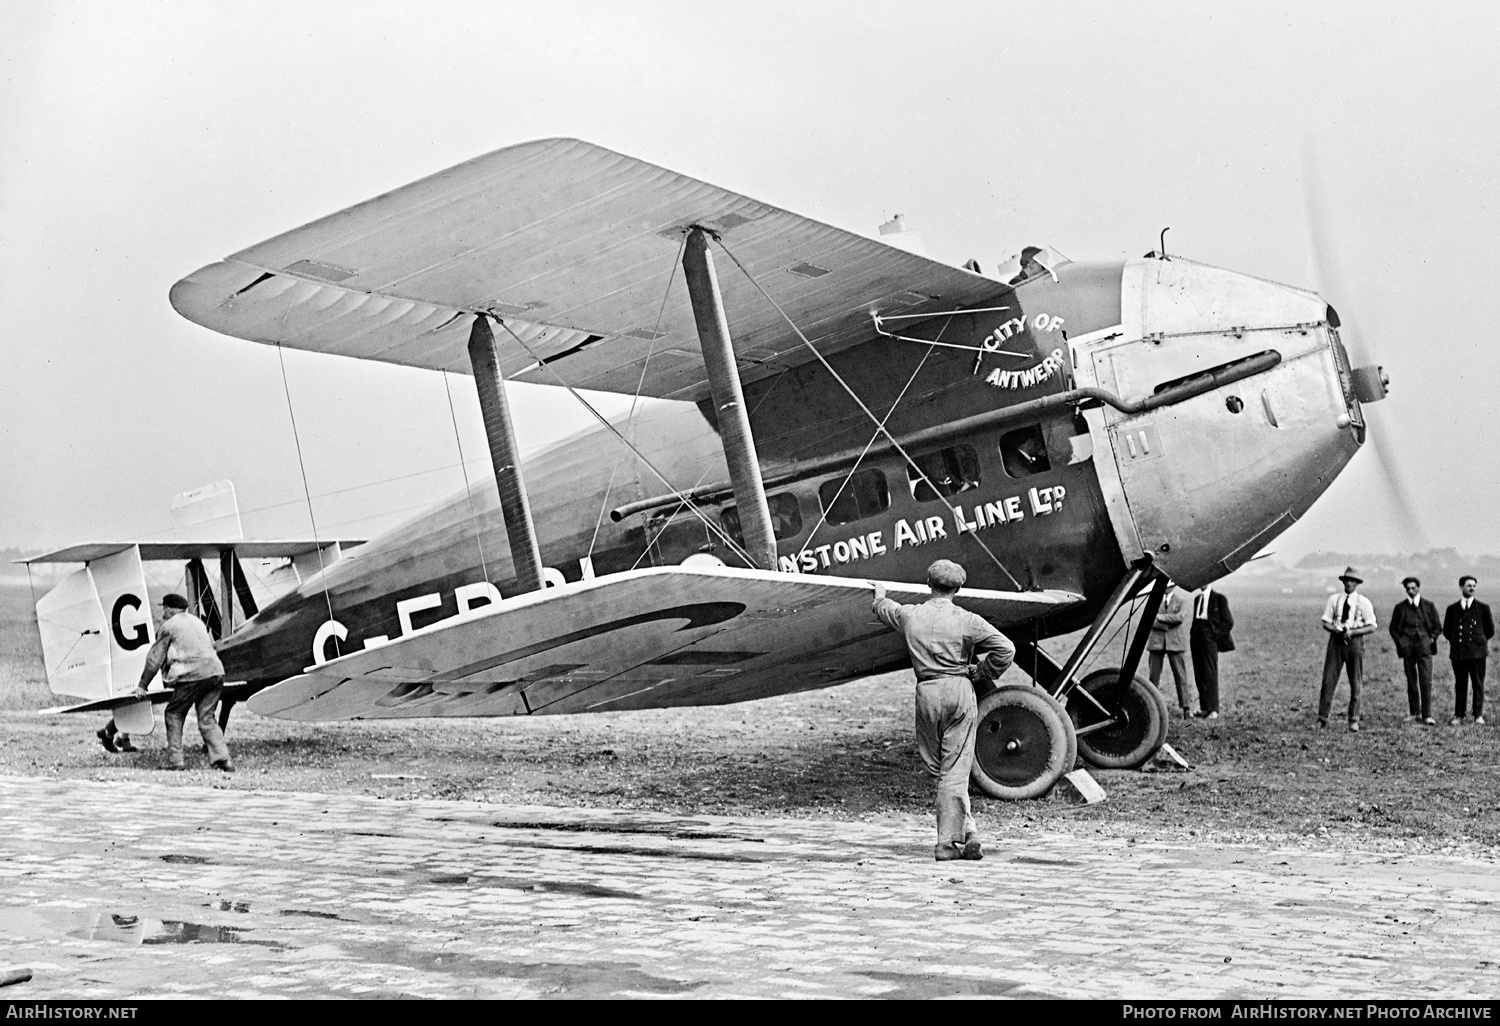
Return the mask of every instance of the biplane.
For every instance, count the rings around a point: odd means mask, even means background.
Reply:
[[[1351,366],[1334,309],[1316,293],[1156,252],[1132,259],[1088,263],[1035,246],[999,266],[949,266],[893,239],[864,237],[581,140],[546,139],[503,148],[243,250],[178,281],[169,298],[181,315],[220,334],[265,344],[472,376],[496,475],[351,552],[320,538],[285,544],[203,539],[185,557],[220,556],[221,659],[253,711],[298,720],[555,714],[731,703],[834,685],[907,665],[902,641],[872,618],[870,580],[881,580],[898,601],[922,601],[925,568],[938,557],[962,562],[970,579],[958,600],[1008,633],[1028,682],[999,687],[982,696],[974,779],[986,794],[1017,799],[1042,795],[1079,759],[1106,768],[1142,765],[1167,739],[1168,705],[1136,669],[1168,578],[1193,588],[1232,572],[1303,515],[1365,442],[1364,404],[1385,396],[1381,369]],[[505,380],[548,383],[577,397],[596,389],[659,400],[522,462],[506,403]],[[36,557],[85,562],[103,578],[65,595],[101,633],[94,663],[107,665],[123,634],[124,584],[149,550],[127,544]],[[237,559],[249,551],[302,559],[297,585],[261,608],[246,608]],[[1119,664],[1087,673],[1113,623],[1130,621]],[[1040,643],[1082,629],[1081,641],[1059,662]],[[48,665],[55,691],[99,677]],[[76,708],[127,705],[118,694]]]

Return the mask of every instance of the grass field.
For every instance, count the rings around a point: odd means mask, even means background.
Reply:
[[[37,709],[55,704],[47,687],[31,592],[24,584],[16,585],[0,579],[0,709]]]
[[[106,756],[91,734],[104,717],[40,717],[31,711],[54,703],[45,686],[27,590],[0,588],[0,773],[209,782],[224,787],[356,792],[397,798],[431,796],[557,805],[596,805],[737,814],[768,814],[851,819],[927,809],[930,795],[911,740],[910,676],[893,674],[824,691],[727,707],[528,719],[295,724],[236,710],[229,737],[241,772],[232,777],[195,773],[162,777],[161,722],[138,756]],[[1095,772],[1111,796],[1105,805],[1080,809],[1059,798],[1015,805],[979,801],[989,832],[1002,835],[1008,823],[1096,828],[1144,835],[1295,836],[1308,843],[1430,849],[1490,847],[1500,840],[1500,727],[1426,728],[1407,724],[1404,677],[1383,631],[1368,649],[1362,733],[1312,730],[1325,636],[1318,626],[1320,596],[1259,598],[1232,592],[1238,650],[1222,659],[1226,714],[1217,723],[1173,721],[1171,741],[1194,765],[1190,773]],[[1452,679],[1443,650],[1435,668],[1434,707],[1441,724],[1451,715]],[[1382,620],[1398,596],[1372,595]],[[1347,692],[1341,687],[1333,725],[1340,728]]]

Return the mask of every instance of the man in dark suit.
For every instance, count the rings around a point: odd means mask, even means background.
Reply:
[[[1432,656],[1437,653],[1437,640],[1443,629],[1434,604],[1420,595],[1421,581],[1414,576],[1407,576],[1402,583],[1408,598],[1395,606],[1391,615],[1389,631],[1403,664],[1406,676],[1409,711],[1413,721],[1435,726],[1431,713],[1431,688]]]
[[[1458,579],[1462,598],[1447,608],[1442,631],[1450,646],[1450,655],[1455,677],[1455,712],[1451,725],[1461,724],[1465,715],[1467,692],[1472,684],[1474,723],[1484,726],[1483,709],[1483,689],[1488,643],[1494,634],[1494,625],[1490,607],[1474,598],[1478,580],[1470,574]]]
[[[1187,672],[1185,654],[1189,646],[1188,630],[1181,597],[1174,583],[1168,580],[1164,599],[1154,621],[1148,641],[1149,680],[1159,687],[1164,661],[1170,664],[1175,684],[1180,713],[1185,719],[1191,715],[1192,701]]]
[[[1234,623],[1226,597],[1206,585],[1194,598],[1193,617],[1190,632],[1190,648],[1199,700],[1198,717],[1212,719],[1219,718],[1218,653],[1235,650],[1231,631]]]

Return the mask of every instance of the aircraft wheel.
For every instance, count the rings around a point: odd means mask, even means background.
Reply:
[[[1010,800],[1024,800],[1045,796],[1063,774],[1072,769],[1078,754],[1072,725],[1062,705],[1040,688],[1028,685],[1007,685],[990,692],[979,702],[972,781],[980,791],[991,797]]]
[[[1145,764],[1166,741],[1170,722],[1169,706],[1160,691],[1146,679],[1137,674],[1130,682],[1122,699],[1118,717],[1123,722],[1104,729],[1079,734],[1077,740],[1079,756],[1090,766],[1107,769],[1133,769]],[[1104,719],[1098,708],[1078,693],[1084,690],[1096,696],[1108,691],[1118,679],[1119,668],[1109,668],[1095,671],[1086,676],[1068,696],[1067,710],[1075,730],[1081,730]]]

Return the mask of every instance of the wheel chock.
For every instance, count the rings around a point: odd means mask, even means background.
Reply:
[[[1063,794],[1070,801],[1076,804],[1092,805],[1105,801],[1107,796],[1105,791],[1086,769],[1078,768],[1064,775],[1060,780],[1068,786],[1063,788]]]
[[[23,967],[0,970],[0,987],[27,982],[32,979],[32,969]]]
[[[1161,770],[1186,771],[1191,769],[1190,763],[1168,743],[1163,743],[1158,751],[1152,759],[1152,768]]]

